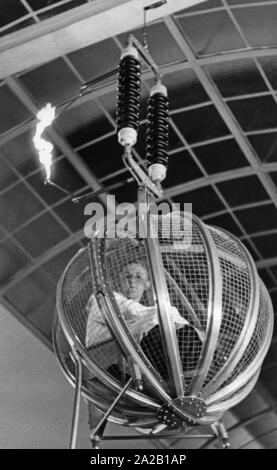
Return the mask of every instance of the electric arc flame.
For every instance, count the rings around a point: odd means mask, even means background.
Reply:
[[[44,165],[46,174],[46,180],[50,180],[51,175],[52,155],[53,148],[54,148],[52,143],[42,138],[42,134],[46,127],[50,126],[55,118],[55,111],[56,107],[52,107],[51,103],[47,103],[45,107],[40,110],[37,114],[37,118],[39,121],[36,128],[36,132],[33,138],[34,145],[39,154],[39,160],[42,165]]]

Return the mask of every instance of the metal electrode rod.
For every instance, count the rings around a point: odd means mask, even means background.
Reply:
[[[112,77],[116,75],[118,72],[118,67],[114,69],[113,69],[108,72],[97,77],[89,81],[84,83],[81,87],[80,90],[84,90],[90,87],[102,82],[102,81]]]
[[[92,199],[95,198],[104,193],[108,193],[110,191],[131,183],[134,181],[133,177],[130,177],[126,179],[126,180],[115,183],[112,184],[106,187],[101,188],[97,190],[78,196],[71,199],[73,203],[79,203],[80,201],[84,201],[88,199]]]

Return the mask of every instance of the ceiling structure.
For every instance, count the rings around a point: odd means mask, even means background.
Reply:
[[[275,311],[277,307],[277,34],[276,26],[277,1],[231,0],[207,0],[193,6],[189,2],[176,0],[176,11],[170,10],[172,2],[149,14],[148,37],[149,51],[163,72],[163,82],[168,88],[170,104],[170,154],[168,175],[164,185],[164,198],[173,203],[192,202],[193,212],[207,223],[225,228],[239,237],[252,254],[260,274],[270,292]],[[122,11],[154,3],[149,1],[105,0],[99,11],[99,0],[5,0],[0,5],[0,233],[0,302],[51,349],[51,328],[55,305],[56,284],[67,262],[86,241],[83,231],[85,221],[84,204],[72,204],[69,197],[55,188],[43,185],[43,172],[32,144],[38,110],[48,102],[63,109],[72,97],[78,95],[82,84],[117,67],[126,36],[126,31],[135,27],[134,35],[141,41],[143,15],[129,15],[130,23],[122,21]],[[54,181],[77,195],[90,188],[97,189],[113,185],[117,202],[136,200],[136,184],[126,182],[129,175],[121,160],[122,149],[117,143],[115,124],[116,92],[117,82],[110,79],[88,91],[59,117],[47,134],[54,146]],[[263,366],[259,383],[249,397],[225,417],[233,447],[254,448],[277,448],[277,382],[277,332],[275,328],[271,347]],[[140,133],[133,155],[143,166],[145,147],[146,101],[153,82],[153,73],[144,66],[142,77],[142,107]],[[118,21],[105,23],[88,37],[88,28],[108,18],[112,7]],[[192,447],[217,446],[214,442],[191,440],[185,445]],[[46,50],[41,45],[52,41],[56,46]],[[83,34],[78,35],[80,24],[84,26]],[[177,440],[169,445],[179,446],[181,440]],[[106,198],[101,196],[101,202],[106,206]]]

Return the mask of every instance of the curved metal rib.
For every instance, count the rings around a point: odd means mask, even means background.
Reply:
[[[206,402],[208,404],[207,413],[211,413],[220,412],[218,411],[224,412],[229,409],[233,407],[241,401],[248,395],[255,385],[257,381],[259,376],[260,370],[253,375],[253,376],[242,390],[230,398],[229,399],[218,402],[211,402],[210,404],[208,399]]]
[[[101,286],[103,291],[98,300],[99,300],[108,322],[123,350],[130,355],[150,382],[155,388],[156,393],[158,397],[170,405],[175,410],[176,414],[182,418],[187,418],[196,419],[192,415],[175,404],[170,395],[166,392],[167,384],[158,375],[156,371],[149,362],[140,348],[134,340],[121,315],[118,308],[108,281],[108,277],[105,265],[105,252],[104,247],[105,239],[102,239],[98,244],[97,256],[96,265],[102,280]]]
[[[242,387],[257,371],[261,366],[261,364],[268,350],[271,340],[273,332],[273,315],[269,315],[268,320],[267,330],[265,333],[265,340],[263,344],[255,358],[255,363],[250,363],[246,369],[238,375],[235,382],[232,382],[223,388],[212,395],[211,396],[212,402],[223,399],[229,395],[234,393]],[[269,298],[269,296],[265,288],[266,293]]]
[[[215,244],[208,229],[197,217],[193,216],[194,221],[201,233],[203,242],[206,249],[206,253],[209,273],[209,296],[207,314],[206,339],[203,345],[197,368],[197,374],[193,378],[190,385],[190,393],[196,395],[200,393],[210,368],[212,362],[216,347],[220,329],[222,317],[222,278],[219,258]]]
[[[183,380],[183,373],[180,356],[176,332],[175,326],[173,320],[170,316],[169,312],[172,307],[171,305],[165,277],[164,272],[163,265],[156,239],[154,236],[154,231],[149,213],[145,214],[148,221],[150,236],[146,237],[146,244],[150,262],[152,273],[156,273],[152,276],[157,296],[158,316],[162,334],[165,341],[165,353],[167,360],[169,376],[171,381],[173,396],[180,397],[184,395]],[[144,232],[148,229],[144,226]]]
[[[251,284],[250,295],[250,300],[245,322],[237,342],[223,367],[219,371],[215,376],[214,381],[209,383],[203,390],[203,397],[208,397],[212,393],[219,388],[222,383],[226,380],[239,362],[245,351],[254,332],[259,312],[260,295],[259,288],[259,281],[256,269],[253,261],[245,247],[237,240],[246,257],[249,270]],[[224,389],[220,392],[224,395]],[[226,233],[230,236],[226,231]]]

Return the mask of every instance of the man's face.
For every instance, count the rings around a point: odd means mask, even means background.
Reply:
[[[126,266],[123,270],[121,276],[121,282],[122,292],[127,298],[132,299],[138,302],[140,301],[145,291],[150,285],[147,272],[145,268],[141,265],[137,263],[131,263]]]

